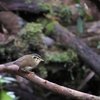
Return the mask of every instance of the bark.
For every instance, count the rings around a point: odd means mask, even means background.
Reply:
[[[80,34],[78,31],[77,26],[73,25],[75,26],[68,26],[67,29],[69,30],[76,35],[77,35],[88,45],[96,52],[99,54],[100,54],[100,50],[97,48],[98,44],[98,43],[100,40],[100,21],[96,21],[92,22],[86,22],[84,26],[84,33]]]
[[[79,58],[80,56],[82,60],[87,64],[89,68],[93,70],[99,77],[100,75],[100,56],[97,54],[88,46],[80,39],[76,37],[75,36],[74,34],[70,32],[59,24],[55,24],[53,29],[50,35],[52,38],[59,42],[64,46],[67,48],[68,48],[68,47],[73,49],[79,56]]]
[[[24,78],[28,79],[30,81],[43,87],[56,93],[63,95],[67,97],[70,97],[75,98],[81,100],[100,100],[100,97],[99,97],[85,93],[74,90],[63,86],[58,85],[54,83],[48,81],[39,77],[34,73],[31,72],[29,73],[22,72],[18,70],[20,66],[14,65],[8,66],[0,65],[0,72],[8,72],[22,76]]]
[[[19,11],[17,10],[21,11],[25,11],[32,12],[38,14],[42,12],[46,12],[37,4],[40,3],[36,0],[28,0],[30,1],[26,0],[2,0],[4,1],[0,0],[0,10],[15,10]]]

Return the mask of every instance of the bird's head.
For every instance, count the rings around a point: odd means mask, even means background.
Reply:
[[[41,56],[35,53],[33,55],[32,53],[32,58],[33,58],[37,66],[41,61],[45,61],[41,58]]]

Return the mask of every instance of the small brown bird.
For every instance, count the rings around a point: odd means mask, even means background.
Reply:
[[[19,69],[27,72],[28,72],[33,69],[42,61],[44,61],[41,57],[40,55],[33,53],[35,54],[26,55],[12,62],[6,63],[3,65],[8,66],[9,66],[13,64],[17,65],[21,68]]]

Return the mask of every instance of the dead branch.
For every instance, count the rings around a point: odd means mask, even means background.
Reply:
[[[28,73],[23,72],[19,71],[18,72],[19,66],[15,65],[8,66],[0,65],[0,72],[8,72],[19,75],[29,80],[30,81],[43,87],[56,93],[63,95],[67,97],[70,97],[82,100],[100,100],[100,98],[96,96],[88,94],[74,90],[63,86],[58,85],[54,83],[48,81],[39,77],[34,73],[31,72],[30,74]]]
[[[77,90],[81,90],[84,86],[85,84],[86,86],[86,82],[87,83],[92,79],[95,74],[95,73],[91,71],[87,76],[82,82],[80,86],[79,86]]]
[[[31,1],[21,0],[22,1],[18,0],[12,0],[14,1],[10,0],[9,1],[8,3],[8,0],[2,0],[4,1],[0,0],[0,10],[6,10],[6,11],[10,10],[8,11],[13,10],[25,11],[32,12],[38,14],[42,12],[46,12],[39,6],[37,5],[39,5],[37,0],[29,0]]]
[[[100,75],[100,56],[97,54],[88,46],[80,39],[76,37],[75,36],[75,35],[63,27],[59,24],[55,24],[53,29],[50,34],[51,37],[62,44],[64,47],[68,48],[68,47],[73,49],[80,57],[88,66],[88,67],[94,71],[99,77]]]

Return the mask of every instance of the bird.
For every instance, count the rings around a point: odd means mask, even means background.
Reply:
[[[41,58],[41,56],[35,53],[33,54],[31,54],[25,55],[18,59],[14,61],[7,63],[4,64],[4,66],[9,66],[13,64],[18,65],[19,66],[19,70],[23,70],[24,71],[29,72],[36,67],[37,67],[37,66],[41,61],[45,61]]]

